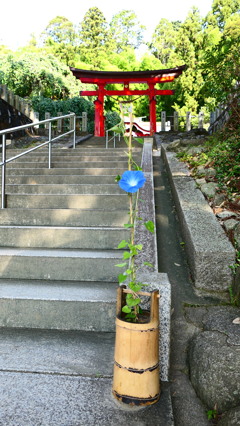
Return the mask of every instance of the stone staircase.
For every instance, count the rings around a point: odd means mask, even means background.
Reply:
[[[128,168],[124,149],[107,150],[83,148],[65,150],[58,148],[53,149],[53,169],[47,169],[48,159],[47,151],[43,148],[8,164],[6,193],[7,197],[7,208],[0,213],[0,272],[1,276],[0,283],[1,298],[0,327],[7,327],[99,331],[114,331],[115,301],[118,269],[115,265],[121,258],[121,251],[115,249],[120,241],[128,238],[128,230],[122,226],[128,221],[128,197],[118,186],[114,180],[115,176]],[[7,150],[8,158],[20,150]],[[141,161],[139,148],[136,152],[137,162]]]
[[[172,409],[168,384],[163,383],[160,401],[145,410],[130,410],[118,405],[111,394],[114,353],[117,276],[121,269],[114,266],[122,260],[122,252],[116,248],[120,240],[129,238],[129,230],[122,226],[129,221],[128,197],[116,184],[114,177],[127,169],[126,148],[106,149],[100,144],[90,145],[74,149],[52,148],[53,169],[48,169],[48,152],[43,148],[8,164],[6,194],[7,208],[0,210],[0,393],[0,423],[9,426],[37,426],[121,425],[130,424],[173,426]],[[167,283],[162,281],[163,318],[168,303],[165,303],[164,289]],[[134,149],[135,162],[141,163],[142,149]],[[22,150],[7,149],[7,157],[11,157]]]

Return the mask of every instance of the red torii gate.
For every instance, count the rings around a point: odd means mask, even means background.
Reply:
[[[96,71],[71,68],[72,74],[83,83],[96,84],[99,88],[94,91],[81,91],[80,96],[97,96],[97,98],[94,102],[95,106],[95,136],[101,137],[105,136],[104,121],[104,96],[140,95],[149,95],[150,127],[150,135],[153,135],[156,131],[156,95],[170,95],[174,94],[174,90],[159,90],[155,88],[155,83],[164,83],[171,82],[181,74],[185,68],[185,65],[178,67],[169,69],[146,71],[133,71],[129,72],[123,71]],[[142,90],[132,90],[129,88],[130,83],[148,83],[148,89]],[[123,84],[124,86],[122,90],[108,90],[104,88],[108,84]]]

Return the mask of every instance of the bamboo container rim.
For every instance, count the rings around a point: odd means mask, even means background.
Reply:
[[[146,292],[140,291],[135,293],[142,296],[149,296],[149,297],[153,294],[151,293],[158,292],[158,290],[154,290],[151,292]],[[123,287],[123,292],[126,293],[133,293],[132,290],[126,288],[125,290]],[[160,298],[160,294],[156,294],[158,295],[155,297]]]

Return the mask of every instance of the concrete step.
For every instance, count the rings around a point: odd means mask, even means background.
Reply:
[[[11,194],[7,196],[7,208],[34,208],[43,209],[45,208],[50,209],[54,208],[69,209],[95,209],[93,208],[102,209],[106,208],[109,209],[123,209],[128,208],[128,197],[126,194],[112,195],[81,195],[54,195],[47,194],[49,195],[40,194],[36,195],[18,194]]]
[[[117,156],[122,155],[127,151],[127,144],[125,148],[89,148],[91,147],[86,148],[77,146],[77,149],[69,148],[58,148],[52,144],[52,153],[55,155],[67,156],[78,155],[88,155],[86,156],[93,155],[97,156],[100,155],[112,155],[112,154]],[[19,154],[26,152],[27,148],[23,149],[13,149],[7,148],[6,153],[8,158],[13,157]],[[48,155],[48,148],[44,147],[43,148],[37,149],[25,155],[31,156],[40,155]],[[137,148],[133,147],[133,154],[137,155],[142,153],[142,148]]]
[[[0,404],[0,424],[8,426],[24,425],[29,426],[43,425],[48,426],[64,425],[113,426],[135,425],[150,426],[174,426],[169,385],[165,383],[161,383],[161,394],[159,402],[145,408],[124,407],[115,401],[111,394],[114,353],[114,333],[106,333],[70,331],[2,329],[0,337],[0,353],[2,354],[0,362],[0,391],[2,396]]]
[[[54,169],[61,168],[68,168],[72,169],[77,168],[108,168],[111,164],[111,168],[115,168],[117,170],[118,168],[122,169],[123,168],[127,169],[127,160],[119,161],[110,161],[112,162],[99,161],[92,162],[76,161],[68,162],[63,159],[60,161],[53,161],[51,165]],[[13,161],[7,164],[7,168],[35,168],[36,166],[35,162],[31,161],[20,161],[19,160]],[[38,168],[48,168],[48,162],[46,161],[44,162],[37,162]]]
[[[6,280],[2,278],[0,282],[0,327],[9,328],[13,328],[69,330],[77,330],[103,332],[114,332],[115,327],[116,301],[116,293],[118,285],[116,282],[83,282],[77,283],[73,281],[50,281],[14,279]]]
[[[126,169],[126,167],[118,168],[113,167],[107,168],[101,168],[103,167],[95,168],[90,167],[88,168],[84,167],[72,168],[54,168],[48,169],[45,164],[44,168],[40,167],[20,168],[7,168],[7,176],[25,176],[25,175],[29,176],[34,175],[32,176],[39,175],[62,175],[66,176],[73,175],[87,175],[85,176],[94,175],[99,176],[106,175],[110,175],[115,176],[119,174],[121,175]]]
[[[121,272],[121,268],[115,267],[116,264],[121,263],[122,255],[120,250],[102,250],[100,251],[92,250],[52,249],[2,248],[1,246],[0,251],[1,264],[0,265],[0,275],[2,278],[17,279],[59,280],[74,281],[94,281],[117,282],[117,275]]]
[[[66,195],[71,194],[94,194],[109,195],[124,194],[123,190],[119,187],[117,183],[107,184],[102,184],[100,180],[98,184],[49,184],[19,184],[8,184],[6,187],[6,194],[62,194]]]
[[[114,345],[115,333],[76,331],[46,330],[34,329],[36,330],[27,329],[23,330],[18,328],[6,329],[2,328],[0,336],[0,352],[6,355],[0,359],[0,371],[4,370],[31,373],[31,372],[40,373],[56,374],[77,376],[82,375],[112,377],[114,353],[113,355]],[[18,357],[13,349],[17,346],[18,350]],[[101,357],[99,359],[99,353],[101,353]]]
[[[126,154],[118,155],[116,156],[116,152],[111,155],[106,154],[108,153],[101,155],[91,155],[93,156],[87,155],[74,155],[74,152],[70,155],[65,155],[65,153],[59,154],[52,153],[52,161],[54,162],[58,162],[58,161],[62,162],[66,159],[67,162],[88,162],[86,163],[95,162],[109,162],[116,161],[116,157],[117,158],[118,161],[122,161],[126,162]],[[23,156],[13,161],[16,162],[23,162],[30,161],[35,163],[36,162],[48,162],[48,156],[47,154],[43,155],[44,154],[40,155]],[[142,158],[139,156],[135,157],[138,158]]]
[[[120,209],[80,209],[60,209],[62,208],[54,209],[40,209],[9,208],[5,209],[0,209],[0,221],[1,225],[38,226],[65,226],[69,227],[84,226],[90,227],[91,226],[103,226],[120,227],[129,222],[129,218],[128,209],[118,208]]]
[[[7,176],[6,184],[30,184],[34,185],[39,184],[82,184],[86,185],[93,184],[111,184],[115,183],[115,176],[102,175],[99,181],[99,176],[93,175],[82,175],[80,178],[79,175],[38,175],[26,176],[28,175],[22,176],[16,175],[14,176]]]
[[[120,241],[124,239],[129,240],[129,230],[124,228],[96,227],[70,227],[64,226],[60,227],[50,226],[4,226],[0,225],[0,246],[2,247],[53,248],[86,249],[116,249]]]

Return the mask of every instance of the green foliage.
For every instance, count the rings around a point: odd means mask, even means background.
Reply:
[[[122,10],[122,11],[114,15],[110,23],[110,34],[113,51],[119,53],[129,48],[137,49],[141,45],[143,41],[143,32],[146,28],[140,24],[134,11],[130,10]]]
[[[214,0],[212,5],[212,9],[208,14],[206,18],[206,25],[214,26],[218,26],[221,30],[223,29],[227,20],[235,13],[239,13],[239,0]]]
[[[212,409],[214,410],[208,410],[207,413],[208,420],[218,419],[217,418],[218,414],[216,409]]]
[[[51,20],[44,31],[41,35],[43,42],[48,43],[50,39],[51,40],[55,43],[62,43],[70,45],[74,45],[76,40],[77,36],[74,26],[71,21],[69,21],[66,17],[60,16],[56,16],[55,18]]]
[[[1,66],[0,83],[5,84],[16,94],[23,97],[43,96],[47,98],[58,99],[62,99],[71,96],[77,95],[79,91],[79,83],[73,76],[69,68],[52,55],[47,55],[43,56],[33,53],[24,53],[26,52],[18,54],[0,55]]]
[[[54,101],[48,98],[40,97],[33,97],[31,101],[32,107],[35,111],[39,112],[40,120],[43,120],[45,117],[45,112],[49,112],[53,116],[57,116],[58,111],[63,113],[63,115],[72,112],[74,112],[77,116],[82,114],[82,112],[87,112],[88,120],[88,129],[89,133],[93,133],[94,121],[94,107],[93,103],[87,100],[82,97],[74,97],[70,99],[64,100]]]
[[[80,44],[81,56],[84,62],[87,62],[92,64],[94,68],[101,68],[101,64],[103,60],[107,57],[106,52],[108,50],[109,40],[108,24],[102,12],[96,7],[92,7],[86,13],[82,22],[80,26]]]
[[[173,53],[173,51],[176,46],[177,39],[178,35],[178,30],[181,24],[179,21],[175,22],[171,22],[164,18],[162,18],[156,28],[152,37],[152,41],[148,45],[150,49],[153,54],[164,66],[168,64],[171,57]]]
[[[105,116],[105,124],[106,130],[109,129],[110,129],[121,122],[121,119],[118,113],[114,111],[112,112],[107,112]]]
[[[239,306],[240,302],[240,300],[238,300],[238,298],[234,293],[232,286],[231,286],[228,288],[230,300],[231,305],[235,306]],[[238,266],[240,266],[239,264]]]
[[[239,192],[240,186],[240,131],[239,129],[232,132],[229,137],[229,131],[218,133],[208,138],[204,151],[198,154],[192,155],[185,153],[187,152],[178,153],[177,157],[183,161],[187,162],[191,168],[191,172],[194,176],[196,168],[200,165],[210,165],[216,169],[216,178],[220,187],[225,188],[230,198],[235,192]]]
[[[231,20],[227,21],[225,28],[219,40],[211,50],[206,50],[204,58],[203,70],[205,82],[202,89],[206,96],[214,99],[214,104],[224,103],[225,102],[229,103],[234,97],[239,95],[240,69],[240,58],[239,54],[240,46],[240,15],[234,15]]]

